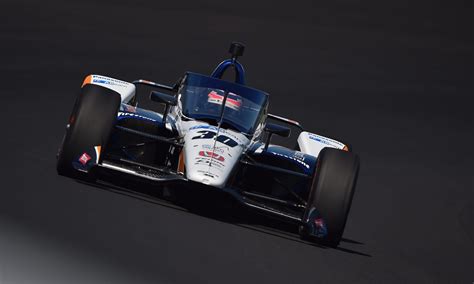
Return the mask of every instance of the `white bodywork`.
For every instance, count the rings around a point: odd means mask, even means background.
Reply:
[[[176,126],[180,137],[184,139],[184,150],[183,148],[186,178],[193,181],[220,188],[224,187],[231,173],[243,152],[249,145],[251,141],[243,134],[231,130],[221,129],[203,122],[192,120],[182,120],[182,116],[180,102],[177,106],[172,108],[167,120],[166,127],[171,129],[170,120],[174,120]],[[104,87],[112,90],[120,94],[122,103],[126,103],[132,99],[136,92],[136,88],[134,84],[105,76],[92,74],[86,77],[82,86],[88,84],[92,84]]]
[[[199,121],[193,121],[194,126],[188,128],[184,137],[184,157],[187,179],[215,187],[220,188],[224,187],[232,171],[239,160],[242,153],[250,143],[250,140],[242,134],[237,132],[215,127]]]
[[[179,136],[184,138],[184,145],[183,152],[186,178],[193,181],[215,187],[220,188],[225,187],[229,177],[239,160],[243,152],[251,145],[252,141],[243,134],[235,131],[217,127],[201,121],[195,120],[183,119],[181,100],[178,94],[178,102],[177,106],[171,108],[168,119],[174,120]],[[259,126],[253,137],[255,137],[260,133],[262,126]]]
[[[96,75],[92,74],[87,76],[84,80],[83,85],[90,84],[101,86],[107,88],[116,92],[120,94],[121,98],[121,102],[124,103],[128,102],[135,94],[136,88],[134,84],[120,80],[100,75]]]
[[[334,148],[343,150],[344,149],[348,149],[346,145],[338,141],[322,136],[304,131],[299,136],[297,141],[300,148],[303,153],[311,155],[315,157],[318,157],[321,150],[326,147]]]
[[[166,124],[167,128],[171,129],[170,121],[174,122],[180,137],[184,140],[183,158],[184,162],[186,179],[218,188],[223,188],[226,184],[228,179],[239,160],[241,155],[251,145],[252,141],[241,133],[234,131],[216,127],[200,121],[195,120],[183,119],[181,109],[181,103],[178,98],[178,105],[171,108]],[[303,131],[299,136],[297,141],[302,152],[317,157],[323,148],[328,147],[347,150],[347,146],[340,142],[326,137]],[[132,99],[136,92],[136,88],[134,84],[108,77],[99,75],[89,75],[84,80],[83,85],[92,84],[104,87],[112,90],[120,94],[122,103],[126,103]],[[258,137],[264,126],[263,122],[257,128],[254,137]]]

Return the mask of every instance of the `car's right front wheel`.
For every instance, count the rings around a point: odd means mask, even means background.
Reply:
[[[77,100],[70,118],[68,127],[61,146],[58,152],[57,167],[58,174],[75,178],[87,179],[92,178],[89,168],[98,163],[101,149],[106,146],[114,126],[121,100],[120,94],[105,87],[89,84],[82,87],[81,92]]]
[[[322,243],[334,247],[338,245],[342,237],[354,194],[359,168],[359,157],[355,154],[351,152],[330,148],[325,148],[319,153],[317,165],[314,176],[303,219],[304,224],[300,228],[300,236],[304,239],[308,239]]]

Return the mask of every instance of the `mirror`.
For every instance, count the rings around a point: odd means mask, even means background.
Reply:
[[[150,95],[150,99],[153,101],[164,104],[174,106],[177,104],[177,99],[175,96],[155,91],[152,91]]]
[[[291,132],[290,128],[283,126],[277,124],[267,123],[264,130],[267,132],[268,132],[267,138],[264,149],[266,151],[270,142],[271,138],[272,135],[275,134],[287,138],[285,137],[289,137]]]
[[[271,134],[275,134],[284,137],[289,137],[289,136],[291,132],[290,128],[276,124],[268,123],[265,127],[265,131],[270,133]]]
[[[155,91],[150,92],[150,99],[153,101],[160,103],[165,104],[165,110],[164,110],[162,119],[163,127],[166,127],[166,123],[169,110],[170,106],[176,106],[177,104],[177,99],[175,96]]]

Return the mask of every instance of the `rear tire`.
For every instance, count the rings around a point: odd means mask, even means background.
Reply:
[[[359,157],[353,153],[332,148],[324,148],[320,153],[314,177],[303,220],[307,220],[312,208],[316,210],[324,221],[326,226],[327,233],[326,237],[314,239],[317,241],[330,246],[336,247],[341,240],[353,198],[359,170]],[[311,238],[303,225],[300,229],[300,234],[303,239]]]
[[[96,146],[101,146],[103,153],[103,148],[107,145],[109,138],[115,124],[117,114],[121,101],[120,94],[111,90],[97,85],[87,84],[82,88],[81,93],[76,100],[63,141],[58,153],[57,168],[58,174],[75,178],[81,178],[90,179],[94,175],[90,172],[88,173],[80,172],[73,167],[72,163],[78,159],[84,152],[89,151]]]

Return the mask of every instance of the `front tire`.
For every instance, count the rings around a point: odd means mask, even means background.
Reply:
[[[353,153],[332,148],[324,148],[319,154],[317,166],[306,208],[303,219],[307,224],[300,228],[300,234],[303,239],[311,239],[335,247],[338,245],[342,237],[354,194],[359,168],[359,157]],[[315,222],[320,226],[324,226],[322,234],[316,238],[310,234],[308,228]],[[317,214],[316,218],[313,213]]]
[[[87,153],[91,156],[93,155],[94,147],[99,146],[103,149],[107,144],[111,133],[115,124],[117,112],[121,102],[120,94],[111,90],[97,85],[87,84],[81,89],[81,93],[76,100],[69,122],[63,142],[58,153],[57,168],[58,174],[75,178],[90,178],[92,174],[79,171],[73,166],[81,156],[82,154]]]

